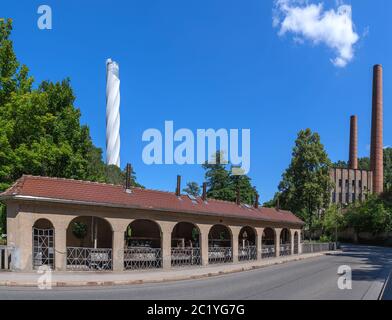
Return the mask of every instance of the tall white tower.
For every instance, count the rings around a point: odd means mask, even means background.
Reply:
[[[119,110],[120,106],[120,89],[119,68],[118,64],[110,59],[109,58],[106,62],[107,79],[106,92],[106,161],[109,166],[113,164],[120,168],[120,114]]]

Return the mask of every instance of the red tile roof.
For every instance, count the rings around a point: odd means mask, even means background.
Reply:
[[[132,188],[131,193],[127,193],[123,186],[76,180],[69,179],[29,176],[25,175],[17,181],[14,185],[4,192],[0,194],[0,199],[15,198],[45,198],[40,200],[72,201],[94,205],[103,205],[115,207],[138,208],[142,209],[164,211],[179,212],[204,215],[210,215],[226,217],[252,219],[273,222],[283,222],[302,225],[304,223],[291,212],[287,211],[261,207],[257,208],[243,205],[238,205],[233,202],[209,199],[205,202],[199,197],[194,201],[185,195],[178,197],[174,193],[138,188]]]

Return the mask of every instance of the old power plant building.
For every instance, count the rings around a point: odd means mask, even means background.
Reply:
[[[331,169],[330,174],[331,178],[334,183],[334,188],[331,195],[331,202],[337,204],[346,204],[358,201],[362,201],[366,199],[368,195],[373,193],[378,194],[383,193],[383,91],[382,74],[383,70],[381,65],[375,65],[373,71],[373,85],[372,108],[371,133],[370,170],[363,170],[358,168],[358,154],[357,150],[358,142],[357,116],[351,116],[350,127],[350,136],[349,159],[348,168],[335,168]]]

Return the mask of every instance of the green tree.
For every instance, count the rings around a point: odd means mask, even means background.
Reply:
[[[87,234],[88,228],[87,224],[83,222],[74,222],[72,225],[72,232],[75,237],[81,241],[80,244],[80,245],[82,248],[84,244],[84,240]]]
[[[217,151],[214,157],[214,164],[206,162],[203,166],[205,170],[205,176],[207,184],[207,197],[214,199],[230,201],[234,201],[236,195],[231,183],[230,173],[227,168],[229,163],[225,160],[223,152]]]
[[[209,198],[234,202],[237,196],[237,190],[239,187],[240,193],[240,199],[241,203],[254,204],[257,190],[251,185],[251,179],[246,175],[233,175],[231,169],[233,168],[224,157],[224,153],[218,150],[214,156],[216,164],[206,163],[202,166],[206,170],[205,175],[207,186],[207,195]]]
[[[75,98],[69,79],[55,83],[48,81],[43,81],[33,90],[33,78],[29,76],[28,68],[24,65],[20,65],[16,57],[10,37],[12,29],[12,21],[2,19],[0,23],[0,192],[4,190],[24,174],[60,177],[120,184],[124,184],[124,174],[122,170],[114,166],[107,166],[102,160],[102,150],[93,144],[88,127],[80,124],[81,112],[74,104]],[[133,185],[141,186],[136,181],[135,173],[133,171]],[[0,228],[5,229],[4,216],[0,223]]]
[[[200,188],[198,184],[199,183],[193,182],[188,182],[186,186],[187,187],[183,189],[183,193],[184,192],[189,195],[196,197],[200,195]]]
[[[345,226],[345,224],[343,212],[341,208],[336,205],[330,205],[325,211],[322,217],[321,226],[322,224],[323,234],[328,236],[329,239],[334,239],[335,237],[335,233],[338,231],[342,230]]]
[[[385,191],[392,191],[392,148],[385,148],[384,151],[383,155],[384,161],[384,187]]]
[[[380,198],[373,195],[369,199],[362,203],[358,202],[352,204],[348,207],[344,217],[346,226],[353,228],[357,235],[361,232],[369,232],[375,235],[383,232],[387,232],[392,231],[392,211],[386,207],[384,201]]]
[[[296,214],[306,222],[311,229],[314,214],[320,212],[320,210],[329,206],[331,189],[333,185],[329,176],[329,171],[331,163],[317,133],[314,133],[309,129],[299,131],[293,150],[291,163],[288,168],[284,173],[281,181],[279,185],[279,190],[281,194],[280,201],[282,208],[290,210]]]

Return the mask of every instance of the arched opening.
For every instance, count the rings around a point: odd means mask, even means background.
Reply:
[[[55,266],[54,235],[55,229],[50,221],[46,219],[38,219],[34,224],[32,229],[33,241],[33,267],[34,269],[38,268],[42,266],[47,266],[53,270]]]
[[[208,237],[209,241],[209,264],[218,263],[224,263],[231,262],[233,257],[232,250],[232,236],[229,228],[223,225],[218,224],[211,227]]]
[[[186,222],[179,222],[174,226],[171,236],[171,260],[172,266],[201,265],[200,242],[200,232],[198,227],[192,223]]]
[[[299,244],[299,236],[297,230],[294,234],[294,254],[298,254]]]
[[[239,242],[238,250],[239,248],[238,259],[239,261],[256,260],[257,258],[256,237],[256,233],[254,229],[248,226],[244,226],[240,231],[238,240]]]
[[[158,268],[162,267],[161,231],[159,225],[154,221],[142,219],[138,219],[129,224],[125,232],[124,239],[124,270],[135,269],[139,269]]]
[[[112,270],[112,240],[113,234],[111,226],[108,221],[100,217],[88,216],[80,216],[73,219],[68,225],[66,238],[67,252],[67,269],[74,270],[92,271],[99,270]]]
[[[268,258],[275,257],[276,253],[275,246],[275,233],[274,229],[270,228],[266,228],[263,230],[262,239],[262,258]]]
[[[287,256],[291,254],[291,239],[290,232],[287,228],[283,228],[280,235],[280,256]]]

